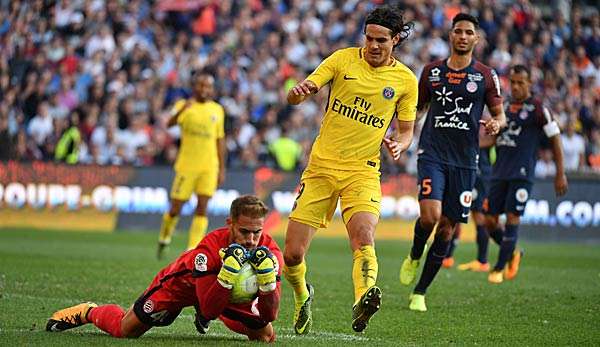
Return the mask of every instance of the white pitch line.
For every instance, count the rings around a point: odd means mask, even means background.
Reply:
[[[283,337],[291,339],[315,339],[323,340],[321,339],[332,340],[357,341],[371,341],[372,339],[366,337],[348,334],[331,332],[325,331],[318,331],[313,330],[307,335],[299,336],[293,333],[293,329],[289,328],[281,328],[277,330],[286,333],[278,335],[278,337]]]
[[[334,341],[338,340],[347,341],[375,341],[375,339],[355,335],[325,331],[312,330],[310,334],[301,336],[296,335],[292,328],[280,328],[276,330],[277,335],[277,339],[294,340],[329,340]],[[3,295],[7,298],[16,298],[50,301],[74,302],[72,300],[68,300],[61,298],[55,298],[34,296],[18,294],[6,294]],[[43,330],[33,329],[35,330],[25,329],[0,329],[0,331],[5,332],[22,333],[43,332]],[[236,334],[231,334],[209,331],[207,336],[230,338],[233,336],[240,336]],[[167,336],[172,335],[167,331],[157,329],[153,329],[146,335]],[[196,316],[189,314],[182,314],[178,317],[184,319],[193,321]],[[210,324],[218,324],[225,328],[225,326],[219,319]]]

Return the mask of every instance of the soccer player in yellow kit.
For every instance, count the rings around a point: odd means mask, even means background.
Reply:
[[[299,104],[326,84],[330,84],[330,94],[319,134],[313,145],[308,165],[301,178],[300,190],[291,214],[286,234],[284,256],[284,275],[293,288],[295,303],[294,328],[297,334],[307,334],[312,324],[311,305],[314,289],[305,279],[306,267],[304,256],[317,229],[327,227],[340,198],[342,215],[348,233],[353,256],[353,277],[355,300],[353,308],[352,328],[358,332],[364,331],[372,315],[380,308],[381,291],[376,285],[378,266],[374,246],[374,231],[379,218],[381,194],[379,164],[380,147],[383,143],[395,159],[399,159],[401,152],[408,148],[412,140],[418,89],[417,79],[410,69],[392,56],[393,48],[409,36],[412,23],[405,24],[400,9],[384,6],[372,11],[365,20],[365,46],[348,48],[336,51],[319,65],[313,73],[290,90],[287,97],[289,104]],[[392,138],[386,138],[385,134],[395,116],[397,120],[396,132]]]
[[[169,126],[179,125],[181,129],[181,142],[177,158],[174,167],[176,173],[172,186],[170,196],[170,210],[164,214],[159,237],[157,257],[161,258],[166,246],[170,244],[172,235],[178,221],[182,206],[190,197],[192,193],[196,193],[198,202],[190,228],[189,234],[188,249],[194,248],[203,237],[209,224],[206,213],[208,201],[215,191],[218,185],[223,184],[225,177],[225,162],[226,148],[224,134],[224,112],[223,107],[211,99],[214,91],[214,79],[210,74],[200,73],[193,79],[193,98],[176,102],[172,111],[172,115],[167,124]]]

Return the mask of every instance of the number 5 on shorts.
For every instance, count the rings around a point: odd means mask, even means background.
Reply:
[[[431,183],[431,178],[424,178],[421,183],[421,195],[425,196],[431,194],[432,190]]]

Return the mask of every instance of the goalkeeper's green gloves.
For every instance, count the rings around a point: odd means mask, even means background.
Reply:
[[[277,277],[278,265],[277,259],[268,248],[264,246],[260,246],[251,252],[249,259],[249,261],[256,273],[259,289],[264,292],[269,292],[275,290]]]
[[[247,252],[244,247],[233,242],[228,248],[219,250],[219,254],[223,262],[221,269],[217,276],[218,282],[225,288],[232,289],[242,267],[247,260]]]

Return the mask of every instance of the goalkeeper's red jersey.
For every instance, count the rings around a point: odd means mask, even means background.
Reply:
[[[196,248],[185,252],[173,262],[161,270],[156,276],[151,284],[139,300],[152,297],[155,312],[159,309],[157,300],[161,302],[167,311],[175,311],[184,307],[193,306],[198,307],[205,318],[214,319],[222,315],[226,317],[237,316],[235,320],[245,319],[258,320],[269,322],[274,320],[277,314],[278,308],[271,304],[279,301],[281,286],[280,282],[281,266],[277,269],[278,273],[276,289],[272,292],[266,293],[259,292],[257,299],[250,303],[234,304],[229,303],[230,290],[223,287],[217,282],[217,277],[222,265],[222,260],[218,253],[220,249],[228,247],[230,243],[228,226],[210,232],[199,244]],[[270,235],[263,233],[259,242],[259,246],[267,246],[277,258],[279,264],[283,264],[282,253],[278,246]]]

